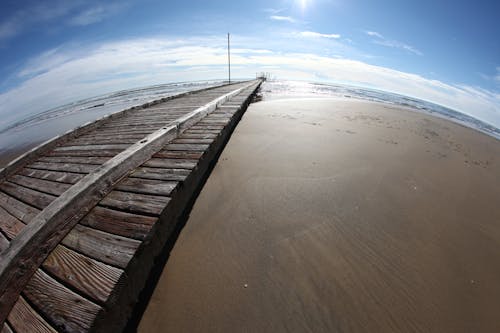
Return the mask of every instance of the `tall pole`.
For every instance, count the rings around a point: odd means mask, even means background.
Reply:
[[[229,84],[231,81],[231,70],[230,65],[231,67],[230,58],[230,35],[228,32],[227,36],[228,40],[228,68]]]

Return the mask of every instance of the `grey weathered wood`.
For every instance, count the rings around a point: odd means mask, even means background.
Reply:
[[[143,240],[159,218],[154,217],[128,213],[98,206],[97,206],[92,209],[93,210],[81,220],[79,224],[109,233],[133,239]]]
[[[26,224],[30,222],[40,211],[40,210],[34,207],[28,205],[10,196],[0,192],[0,207],[2,208],[13,216],[22,221]]]
[[[179,182],[172,181],[154,180],[131,178],[127,177],[118,184],[115,189],[120,191],[137,193],[154,195],[161,196],[170,196],[177,187]]]
[[[40,192],[9,182],[5,182],[0,185],[0,189],[6,193],[18,199],[22,199],[22,200],[39,209],[43,209],[47,206],[56,198],[55,196]]]
[[[5,235],[1,232],[0,233],[0,253],[8,247],[10,242],[9,241]]]
[[[184,132],[182,136],[182,138],[189,139],[213,139],[217,138],[217,134],[209,134],[211,133],[202,134],[188,133]]]
[[[58,245],[42,264],[43,268],[58,279],[92,300],[98,303],[104,304],[107,300],[122,275],[123,271],[90,258],[72,250],[64,246]]]
[[[101,165],[105,163],[105,162],[109,160],[109,157],[84,157],[62,156],[44,156],[38,159],[38,161],[42,162],[55,163],[62,163],[85,164],[92,164]]]
[[[38,308],[41,313],[58,327],[64,331],[75,332],[85,332],[89,330],[95,318],[102,309],[100,306],[73,292],[42,271],[37,269],[23,291],[27,299]]]
[[[43,170],[54,171],[70,172],[77,173],[89,173],[95,170],[99,165],[82,164],[66,163],[57,163],[39,162],[35,162],[30,164],[30,168]]]
[[[175,159],[194,160],[199,159],[203,156],[204,152],[196,151],[180,151],[166,150],[162,150],[152,156],[155,158],[162,159]]]
[[[58,332],[48,323],[27,303],[25,299],[21,296],[16,303],[13,308],[8,318],[9,321],[16,332],[28,332],[53,333]]]
[[[154,158],[144,163],[144,166],[149,167],[167,168],[182,169],[192,169],[196,167],[197,161],[198,160],[178,159],[160,159]]]
[[[17,236],[17,235],[25,226],[25,224],[23,223],[15,217],[10,214],[4,209],[0,206],[0,228],[3,233],[10,239],[12,239]]]
[[[214,138],[208,138],[210,139],[204,138],[185,138],[183,134],[182,138],[179,138],[172,141],[173,144],[211,144],[214,140]]]
[[[79,181],[85,175],[77,173],[62,172],[42,170],[25,168],[20,170],[18,174],[34,178],[45,180],[49,180],[62,183],[73,184]]]
[[[82,151],[83,150],[88,150],[92,151],[97,150],[115,150],[126,149],[130,147],[130,145],[126,144],[110,144],[108,145],[85,145],[77,146],[75,145],[63,146],[55,148],[54,151],[63,151],[78,150]]]
[[[165,196],[155,196],[142,194],[117,191],[111,191],[100,203],[100,205],[117,209],[132,213],[147,214],[158,216],[166,205],[170,200],[170,198]]]
[[[65,192],[71,185],[69,184],[62,183],[28,177],[20,175],[13,175],[8,179],[12,182],[17,184],[40,192],[44,192],[50,194],[58,196]]]
[[[1,332],[2,333],[14,333],[14,332],[9,324],[6,322],[3,326]]]
[[[84,226],[77,224],[66,236],[61,243],[70,248],[102,262],[121,268],[125,268],[140,244],[140,242],[136,240],[112,234]]]
[[[180,144],[172,143],[168,145],[167,150],[178,151],[195,151],[202,152],[206,150],[209,146],[209,144]]]

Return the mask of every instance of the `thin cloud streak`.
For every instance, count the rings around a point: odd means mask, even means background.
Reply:
[[[285,16],[273,15],[269,17],[271,20],[280,21],[284,21],[292,23],[297,23],[297,20],[289,16]]]
[[[421,51],[414,47],[405,43],[399,41],[388,39],[381,34],[375,31],[365,31],[366,34],[372,37],[376,37],[372,41],[373,43],[384,46],[394,48],[402,49],[416,55],[422,56],[423,54]]]
[[[224,46],[215,47],[212,39],[196,39],[184,40],[151,38],[119,41],[97,45],[88,51],[76,54],[62,48],[50,51],[31,61],[19,74],[28,77],[21,85],[0,95],[0,128],[27,116],[76,100],[124,89],[168,82],[211,79],[220,79],[226,76],[227,51]],[[385,90],[423,99],[456,109],[500,128],[500,94],[468,85],[452,85],[420,76],[344,58],[333,58],[307,53],[275,52],[266,49],[236,48],[231,60],[234,67],[233,77],[251,78],[260,70],[273,67],[272,74],[281,79],[301,79],[311,81],[341,82]]]
[[[338,39],[342,36],[339,34],[327,34],[311,31],[303,31],[298,33],[299,36],[309,38],[321,38],[334,39]]]

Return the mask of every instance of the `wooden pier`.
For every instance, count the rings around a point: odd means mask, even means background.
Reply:
[[[0,172],[0,326],[3,332],[115,332],[123,329],[151,270],[155,259],[177,226],[180,218],[242,115],[261,81],[255,80],[227,85],[184,94],[120,112],[81,127],[45,143],[16,160]]]

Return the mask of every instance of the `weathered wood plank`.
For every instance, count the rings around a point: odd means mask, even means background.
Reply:
[[[11,327],[7,322],[5,322],[2,328],[1,333],[14,333],[14,332]]]
[[[200,138],[187,138],[181,137],[172,141],[172,144],[211,144],[214,140],[214,138],[207,139],[207,138],[202,139]]]
[[[0,207],[0,228],[3,233],[10,239],[12,239],[17,236],[17,235],[25,226],[25,224],[23,223],[15,217],[8,213],[4,208]]]
[[[155,168],[139,167],[131,174],[128,176],[132,178],[153,179],[163,180],[178,181],[184,181],[189,174],[190,174],[190,170],[182,169],[167,169]]]
[[[82,151],[78,150],[56,151],[52,151],[47,154],[47,156],[88,156],[93,157],[91,156],[113,157],[123,151],[123,149],[118,149],[120,150],[104,150],[92,151],[88,150]]]
[[[45,270],[82,294],[94,301],[103,304],[107,301],[113,289],[118,282],[123,272],[122,270],[105,264],[78,253],[62,245],[58,245],[47,258],[42,265]]]
[[[75,173],[64,172],[41,170],[28,168],[24,168],[18,173],[25,176],[44,180],[48,180],[62,183],[73,184],[79,181],[84,176],[83,174]]]
[[[8,247],[10,242],[9,241],[5,235],[1,232],[0,233],[0,253]]]
[[[35,162],[29,165],[30,168],[43,170],[54,171],[70,172],[79,173],[89,173],[95,170],[95,169],[100,166],[96,165],[84,164],[60,163]]]
[[[198,130],[208,130],[220,132],[225,126],[223,125],[198,125],[190,127],[189,131]]]
[[[201,158],[204,154],[204,152],[194,151],[179,151],[167,150],[163,150],[153,155],[154,158],[165,159],[181,159],[196,160]]]
[[[6,193],[24,202],[29,202],[29,204],[39,209],[43,209],[51,203],[56,197],[52,195],[40,192],[9,182],[5,182],[0,185],[0,189]]]
[[[217,138],[218,135],[209,133],[204,134],[188,133],[184,132],[181,136],[182,138],[189,139],[213,139]]]
[[[129,178],[127,177],[118,184],[115,189],[120,191],[136,193],[147,194],[161,196],[170,196],[174,192],[177,187],[179,183],[177,182],[171,181],[155,180],[145,179]]]
[[[207,144],[180,144],[170,143],[166,148],[166,150],[179,151],[195,151],[202,152],[206,150],[211,145]]]
[[[27,299],[47,318],[60,330],[72,332],[85,332],[89,330],[95,318],[102,308],[94,303],[73,292],[39,269],[35,273],[24,289],[24,293]]]
[[[114,144],[112,145],[75,145],[61,146],[54,149],[54,151],[66,151],[77,150],[81,151],[88,150],[92,151],[97,150],[118,150],[123,149],[123,150],[129,147],[131,145],[127,144]]]
[[[111,265],[121,268],[125,268],[134,254],[140,243],[139,241],[112,234],[77,224],[66,236],[61,243],[69,248],[102,262]]]
[[[61,163],[84,164],[90,164],[101,165],[103,164],[111,158],[107,157],[84,157],[62,156],[44,156],[38,159],[38,161],[42,162],[55,163]]]
[[[139,240],[144,240],[153,225],[157,222],[158,218],[154,217],[128,213],[98,206],[97,206],[92,209],[93,210],[80,221],[80,224],[86,226],[109,233]]]
[[[29,305],[25,299],[21,295],[9,314],[8,319],[13,328],[17,332],[28,332],[53,333],[58,332],[48,323]]]
[[[28,205],[23,202],[16,199],[4,193],[0,192],[0,206],[6,211],[18,219],[27,224],[41,211],[34,207]]]
[[[143,164],[143,166],[148,167],[168,168],[181,169],[192,169],[196,167],[197,161],[198,160],[178,159],[161,159],[153,158]]]
[[[218,135],[220,132],[220,130],[202,129],[191,129],[191,128],[187,130],[182,134],[214,134]]]
[[[9,182],[10,181],[14,183],[37,191],[46,193],[51,194],[56,196],[60,195],[68,189],[72,185],[68,184],[44,180],[24,176],[20,175],[14,175],[9,178]]]
[[[171,199],[165,196],[156,196],[141,194],[118,191],[111,191],[100,203],[101,206],[113,208],[131,213],[146,214],[158,216]]]

